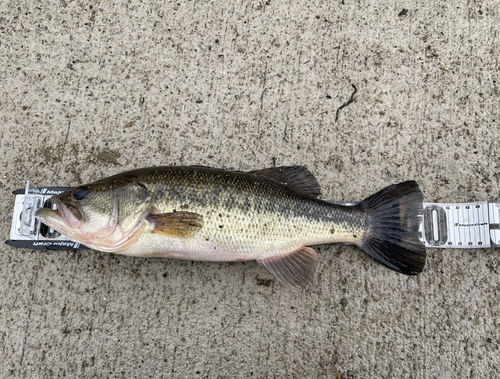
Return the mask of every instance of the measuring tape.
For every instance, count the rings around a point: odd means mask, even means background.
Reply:
[[[422,221],[419,230],[419,238],[427,248],[483,248],[500,247],[500,201],[481,201],[483,202],[459,203],[423,203]],[[69,240],[64,236],[36,219],[35,214],[36,210],[41,207],[56,209],[55,204],[50,200],[51,196],[60,194],[70,187],[46,187],[36,188],[29,180],[25,189],[14,191],[15,201],[10,238],[6,243],[12,246],[25,248],[51,250],[76,250],[87,249],[87,247]],[[345,205],[354,205],[354,202],[334,202]]]
[[[483,201],[481,202],[459,203],[424,203],[423,218],[419,231],[419,236],[426,247],[435,248],[481,248],[500,247],[500,201]]]

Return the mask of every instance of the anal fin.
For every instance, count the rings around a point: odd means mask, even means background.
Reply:
[[[181,212],[164,213],[153,215],[153,214],[146,217],[147,220],[154,226],[153,233],[160,234],[165,236],[181,238],[187,238],[192,236],[198,232],[203,226],[203,216],[197,213],[180,211]]]
[[[314,249],[304,246],[286,255],[257,260],[260,264],[267,268],[269,272],[276,276],[276,278],[283,283],[293,287],[303,287],[309,284],[313,278],[318,258],[317,254]]]

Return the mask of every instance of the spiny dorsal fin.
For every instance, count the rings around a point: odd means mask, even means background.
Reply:
[[[318,181],[310,171],[306,167],[300,166],[284,166],[282,167],[270,168],[259,170],[249,172],[249,173],[263,177],[280,184],[285,187],[290,189],[297,193],[315,197],[319,196],[321,194],[321,190]]]
[[[181,211],[179,212],[165,213],[147,216],[146,219],[154,226],[153,233],[159,234],[170,237],[183,238],[187,238],[192,236],[198,232],[203,226],[203,216],[197,213]]]
[[[283,256],[274,257],[258,260],[260,264],[267,268],[269,272],[276,276],[282,283],[295,287],[303,287],[310,283],[313,278],[318,257],[314,249],[303,246],[297,250]]]

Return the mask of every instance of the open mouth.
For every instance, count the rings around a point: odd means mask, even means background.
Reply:
[[[49,208],[41,208],[36,211],[35,216],[37,218],[42,222],[47,225],[55,229],[58,225],[56,224],[63,224],[66,222],[65,221],[61,214],[58,210],[54,210]]]
[[[57,230],[60,228],[61,224],[66,225],[66,229],[67,228],[75,229],[79,227],[82,221],[82,215],[78,209],[73,205],[61,202],[58,198],[54,197],[51,200],[56,204],[57,210],[50,209],[46,208],[41,208],[36,211],[36,217],[40,219],[44,223],[53,228]]]
[[[81,213],[76,207],[71,204],[61,202],[58,198],[51,198],[56,205],[57,209],[55,212],[57,212],[69,226],[73,228],[78,228],[83,218]]]

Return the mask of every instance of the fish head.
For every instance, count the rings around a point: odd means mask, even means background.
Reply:
[[[141,184],[125,180],[117,181],[101,181],[73,188],[51,198],[57,208],[56,210],[43,208],[37,210],[36,216],[39,220],[73,241],[78,242],[97,250],[111,252],[120,252],[136,240],[138,236],[136,232],[145,216],[149,211],[151,200],[150,194]]]

